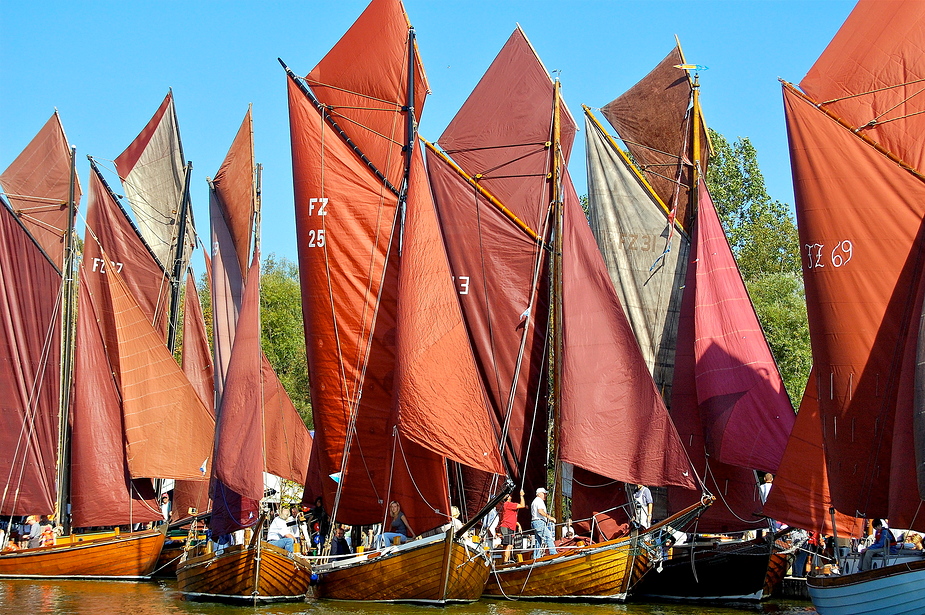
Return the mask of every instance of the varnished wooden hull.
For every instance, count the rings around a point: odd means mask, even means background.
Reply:
[[[285,550],[262,541],[259,551],[261,558],[257,561],[257,545],[239,545],[230,547],[217,554],[212,553],[193,557],[181,562],[177,568],[177,585],[180,592],[189,599],[234,602],[270,602],[303,600],[311,579],[311,571],[308,563],[291,556]]]
[[[538,559],[498,567],[490,574],[485,590],[485,596],[541,599],[624,600],[635,581],[643,574],[647,567],[647,558],[635,548],[635,538],[625,537],[619,539],[542,557]]]
[[[717,548],[707,546],[695,549],[694,564],[692,568],[689,550],[676,547],[674,557],[661,563],[662,571],[654,569],[647,573],[637,589],[639,595],[670,600],[715,602],[734,601],[760,601],[763,596],[771,555],[771,545],[763,539],[748,543],[721,545]]]
[[[463,603],[477,601],[482,594],[489,571],[488,558],[448,536],[404,545],[398,549],[361,555],[318,569],[320,580],[315,592],[316,597],[337,600],[420,603],[429,604]]]
[[[771,597],[786,575],[787,570],[790,566],[794,557],[792,553],[788,554],[776,551],[772,553],[766,575],[763,591],[763,597],[767,598]]]
[[[148,578],[152,574],[165,540],[165,528],[123,534],[81,541],[77,535],[65,544],[4,553],[0,554],[0,578],[90,578],[131,580]]]

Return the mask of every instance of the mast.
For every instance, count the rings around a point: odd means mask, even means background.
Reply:
[[[76,215],[76,147],[70,147],[70,172],[68,202],[68,213],[64,251],[65,256],[62,274],[63,292],[62,325],[59,420],[58,429],[58,456],[56,506],[55,521],[64,527],[64,534],[70,534],[70,520],[67,510],[69,487],[69,441],[68,432],[71,383],[73,374],[73,363],[75,322],[75,313],[74,308],[76,283],[73,235]]]
[[[701,128],[700,123],[701,115],[699,99],[699,74],[695,73],[692,85],[692,118],[691,125],[693,132],[692,138],[693,160],[693,167],[691,177],[690,197],[691,207],[691,221],[696,220],[699,197],[698,183],[700,179],[701,167],[700,155],[701,151],[700,140]]]
[[[560,176],[561,172],[559,155],[561,126],[560,109],[560,82],[557,78],[554,83],[553,98],[553,119],[551,148],[551,203],[553,219],[554,242],[551,293],[551,329],[554,336],[551,355],[552,389],[552,408],[551,455],[554,466],[554,481],[552,487],[552,501],[553,515],[557,520],[561,518],[562,505],[561,472],[559,458],[559,439],[558,432],[560,421],[561,383],[561,374],[563,354],[563,334],[562,285],[563,223],[564,215],[562,197],[560,193]]]
[[[188,162],[186,166],[186,170],[183,193],[180,203],[179,227],[176,248],[174,256],[174,264],[170,279],[171,289],[171,300],[168,318],[168,331],[167,346],[172,355],[176,347],[180,302],[180,279],[185,267],[184,259],[187,221],[190,205],[190,187],[192,163]]]

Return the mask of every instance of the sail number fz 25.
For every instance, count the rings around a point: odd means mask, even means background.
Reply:
[[[853,257],[853,243],[849,240],[837,241],[834,247],[819,243],[803,244],[806,269],[810,270],[823,268],[830,266],[837,268],[845,266]]]
[[[327,216],[329,199],[325,198],[310,198],[308,202],[308,216]],[[306,234],[307,243],[307,247],[312,248],[322,248],[325,244],[325,231],[322,227],[321,229],[309,229]]]

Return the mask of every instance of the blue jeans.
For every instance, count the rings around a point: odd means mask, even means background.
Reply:
[[[408,541],[408,537],[402,534],[391,532],[385,532],[384,534],[380,534],[376,539],[376,548],[382,548],[392,545],[394,538],[399,537],[402,544]]]
[[[534,553],[534,559],[541,557],[545,548],[549,550],[549,554],[553,555],[558,554],[554,544],[554,540],[551,527],[544,519],[532,520],[532,527],[536,535],[536,545]]]
[[[293,538],[287,537],[282,538],[268,541],[269,543],[282,548],[286,550],[291,553],[293,552],[294,542]]]

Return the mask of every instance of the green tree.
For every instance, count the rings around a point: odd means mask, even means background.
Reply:
[[[712,197],[761,323],[791,399],[797,406],[802,396],[811,365],[811,354],[804,291],[802,281],[797,228],[789,206],[768,196],[758,163],[757,152],[748,138],[741,138],[730,144],[721,134],[710,129],[710,135],[715,151],[708,168],[707,179]]]

